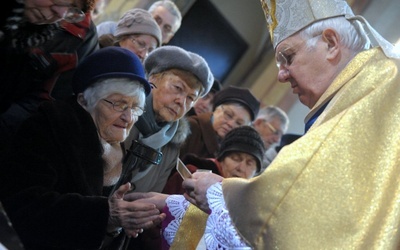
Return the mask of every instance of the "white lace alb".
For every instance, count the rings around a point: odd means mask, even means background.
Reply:
[[[222,187],[221,183],[216,183],[207,190],[207,199],[212,212],[208,218],[204,235],[205,242],[208,249],[239,249],[237,250],[251,249],[240,236],[233,225],[224,201],[222,191]],[[164,237],[170,246],[171,245],[185,213],[190,204],[182,195],[172,195],[167,198],[166,203],[171,213],[175,218],[166,228],[164,231]]]

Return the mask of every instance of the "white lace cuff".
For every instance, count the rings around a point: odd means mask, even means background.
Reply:
[[[205,241],[208,249],[251,249],[239,235],[233,225],[223,197],[222,189],[222,185],[220,182],[211,186],[207,191],[207,198],[211,212],[207,221],[205,232]]]
[[[171,245],[173,241],[181,223],[184,216],[190,204],[189,201],[187,201],[183,195],[170,195],[166,200],[166,204],[169,210],[169,211],[174,218],[168,225],[165,229],[163,235],[168,244]]]
[[[212,211],[208,218],[206,228],[204,234],[205,243],[208,249],[236,249],[244,250],[251,249],[239,235],[233,225],[223,197],[222,188],[222,183],[216,183],[207,190],[207,198],[211,211]],[[174,218],[165,229],[163,235],[168,244],[171,245],[178,230],[184,216],[190,204],[184,197],[183,195],[170,195],[166,200],[166,204],[171,214]]]

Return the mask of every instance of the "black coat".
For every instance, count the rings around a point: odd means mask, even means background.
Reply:
[[[38,113],[27,120],[22,126],[15,139],[11,142],[10,149],[6,156],[2,156],[0,170],[0,198],[16,230],[27,249],[95,249],[100,247],[105,234],[108,221],[109,209],[107,198],[103,191],[103,170],[104,162],[102,158],[103,151],[93,119],[74,99],[70,102],[45,103],[40,108]]]

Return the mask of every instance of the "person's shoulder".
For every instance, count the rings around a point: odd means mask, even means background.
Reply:
[[[196,115],[190,116],[187,118],[190,124],[196,123],[199,124],[203,122],[206,122],[210,121],[211,117],[213,113],[211,112],[207,112],[209,113],[204,113]]]
[[[105,21],[100,23],[96,26],[98,35],[99,36],[106,34],[114,34],[115,30],[117,26],[117,22],[115,21]]]

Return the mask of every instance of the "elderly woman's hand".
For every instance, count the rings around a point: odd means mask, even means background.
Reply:
[[[119,228],[123,228],[126,234],[129,236],[137,237],[138,233],[142,232],[143,230],[154,226],[160,223],[165,219],[166,214],[160,214],[160,212],[155,205],[148,202],[143,201],[139,200],[131,201],[123,199],[125,195],[130,189],[130,183],[121,186],[109,199],[110,213],[108,229],[107,231],[110,232],[115,231]]]
[[[192,173],[192,178],[188,178],[183,181],[183,188],[187,191],[184,195],[187,200],[198,207],[202,210],[207,213],[210,211],[206,195],[209,187],[214,184],[223,180],[223,177],[212,173],[198,172]]]
[[[126,194],[124,197],[125,200],[131,201],[138,200],[156,205],[157,209],[161,210],[165,207],[166,203],[167,202],[165,202],[169,195],[155,192],[142,193],[138,192],[134,192],[132,193]]]

